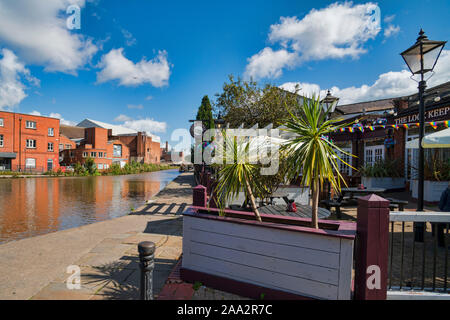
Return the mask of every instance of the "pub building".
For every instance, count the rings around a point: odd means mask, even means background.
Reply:
[[[412,149],[406,148],[406,142],[418,139],[419,131],[418,125],[419,121],[419,109],[418,94],[413,95],[337,106],[331,118],[343,119],[340,123],[350,124],[343,131],[336,132],[330,137],[336,145],[345,151],[354,155],[354,158],[344,154],[339,155],[342,159],[357,169],[386,159],[397,160],[406,182],[404,186],[408,188],[410,180],[416,178],[418,167],[418,149]],[[444,121],[450,120],[450,81],[443,84],[425,90],[425,135],[447,128]],[[339,169],[350,186],[356,186],[361,183],[361,175],[359,171],[354,170],[339,161]],[[450,158],[450,149],[425,149],[425,161],[430,158],[442,160]]]

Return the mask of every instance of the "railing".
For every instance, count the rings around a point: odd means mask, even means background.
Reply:
[[[14,165],[16,166],[12,166],[12,171],[27,173],[43,173],[45,172],[47,168],[45,167],[35,167],[33,168],[27,167],[24,165]]]
[[[443,293],[450,293],[448,282],[448,269],[449,241],[448,241],[450,222],[450,213],[436,212],[390,212],[389,271],[388,286],[389,290],[401,291]],[[416,242],[414,223],[425,223],[423,242]]]

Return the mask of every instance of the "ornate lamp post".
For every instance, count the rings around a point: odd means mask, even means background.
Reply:
[[[424,79],[424,75],[429,72],[432,72],[443,49],[446,41],[435,41],[429,40],[421,28],[419,35],[415,44],[403,52],[401,54],[408,67],[413,75],[420,75],[420,79],[418,88],[419,90],[419,172],[418,195],[417,211],[423,211],[424,203],[424,152],[422,142],[425,131],[425,117],[424,94],[426,87],[426,82]],[[423,242],[425,226],[424,223],[417,223],[415,226],[415,241]]]
[[[334,112],[339,100],[339,98],[332,96],[330,90],[328,90],[326,97],[321,101],[324,112],[327,113],[327,120],[329,119],[330,115]],[[327,186],[328,192],[327,196],[328,200],[331,200],[331,188],[330,183],[328,180]],[[328,138],[329,140],[329,135]]]
[[[423,211],[424,179],[424,151],[422,145],[422,140],[424,136],[425,128],[424,122],[425,120],[424,92],[426,88],[426,82],[424,79],[424,75],[429,72],[432,72],[442,51],[446,41],[435,41],[429,40],[421,28],[416,42],[413,46],[401,53],[403,58],[413,75],[420,75],[419,90],[419,124],[419,178],[417,211]]]

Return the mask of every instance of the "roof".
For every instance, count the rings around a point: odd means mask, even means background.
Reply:
[[[107,129],[111,129],[112,131],[112,135],[117,136],[124,136],[129,135],[133,136],[138,134],[138,131],[133,129],[118,125],[115,125],[99,121],[90,119],[86,119],[77,124],[78,127],[90,128],[88,127],[97,127]],[[152,138],[153,141],[160,142],[160,137],[147,132],[146,135]]]
[[[385,99],[372,101],[355,103],[351,104],[337,106],[336,111],[344,115],[360,113],[367,112],[380,111],[389,110],[394,108],[394,98],[388,98],[390,99]]]
[[[70,139],[83,139],[85,136],[85,132],[84,128],[76,126],[72,126],[64,125],[61,124],[60,127],[60,133]]]

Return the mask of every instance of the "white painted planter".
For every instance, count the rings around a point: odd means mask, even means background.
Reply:
[[[361,182],[365,187],[370,188],[377,188],[394,189],[398,189],[405,188],[405,184],[406,182],[405,178],[393,178],[385,177],[381,178],[371,177],[362,177]]]
[[[424,180],[424,201],[431,202],[439,202],[442,194],[447,188],[450,182],[446,181],[432,181]],[[410,190],[412,193],[412,197],[416,199],[418,198],[418,180],[410,180]]]
[[[320,299],[351,299],[351,285],[353,250],[354,237],[349,229],[345,232],[337,230],[329,231],[317,230],[305,227],[292,226],[270,223],[261,223],[240,219],[185,213],[183,224],[183,250],[182,269],[237,281],[241,283],[248,284],[285,292],[296,295]]]

